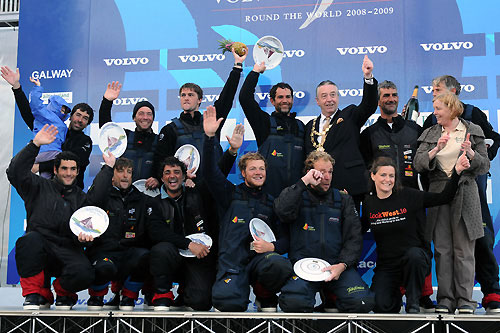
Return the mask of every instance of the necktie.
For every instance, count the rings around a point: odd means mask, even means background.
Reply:
[[[324,125],[322,129],[322,132],[321,145],[323,145],[326,139],[326,133],[325,133],[329,126],[330,125],[330,121],[331,117],[329,116],[327,117],[326,117]]]

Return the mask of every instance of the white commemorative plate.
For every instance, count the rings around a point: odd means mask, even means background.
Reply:
[[[94,238],[98,237],[104,233],[108,227],[109,223],[109,218],[105,211],[99,207],[93,206],[86,206],[81,208],[74,212],[70,219],[69,223],[71,231],[77,236],[81,233],[93,236]]]
[[[273,36],[264,36],[257,41],[253,48],[253,56],[255,63],[259,64],[263,62],[266,67],[266,70],[272,69],[276,67],[281,63],[284,53],[284,49],[283,45],[279,39]]]
[[[186,144],[178,148],[174,156],[184,163],[185,163],[188,171],[194,168],[193,175],[198,170],[201,160],[199,152],[196,147],[190,144]]]
[[[125,151],[127,146],[127,137],[125,132],[123,128],[119,125],[113,122],[108,122],[101,127],[99,137],[99,147],[103,153],[111,152],[116,158],[120,157]]]
[[[159,188],[153,189],[147,189],[146,186],[146,179],[142,179],[135,181],[133,184],[138,190],[147,195],[151,197],[156,197],[160,192]]]
[[[197,233],[185,236],[193,242],[205,245],[211,248],[212,244],[212,238],[206,234],[204,233]],[[183,250],[184,249],[179,249],[179,254],[185,257],[195,257],[195,256],[189,249]]]
[[[294,264],[294,272],[301,278],[307,281],[312,281],[314,282],[323,281],[331,275],[330,271],[322,271],[322,269],[331,265],[328,262],[322,259],[314,258],[305,258],[298,261]]]
[[[256,240],[256,236],[265,241],[270,242],[276,241],[276,238],[272,230],[265,222],[258,218],[254,218],[250,220],[249,226],[250,232],[252,236],[253,239]]]

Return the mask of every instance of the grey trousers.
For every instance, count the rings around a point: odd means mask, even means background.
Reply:
[[[457,221],[451,221],[451,214],[450,205],[443,205],[438,207],[438,220],[435,226],[433,237],[435,252],[436,270],[438,285],[437,300],[438,304],[447,306],[452,311],[463,305],[469,305],[474,308],[478,305],[472,298],[474,282],[475,268],[474,249],[475,251],[475,240],[471,241],[468,236],[465,224],[463,220]]]

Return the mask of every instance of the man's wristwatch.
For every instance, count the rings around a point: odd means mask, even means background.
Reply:
[[[244,65],[241,63],[234,63],[234,67],[241,67]]]

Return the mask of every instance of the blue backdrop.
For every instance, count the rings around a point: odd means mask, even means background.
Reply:
[[[223,56],[218,49],[217,39],[228,38],[248,44],[251,52],[253,44],[263,35],[274,35],[282,41],[286,51],[282,64],[260,76],[256,97],[263,108],[272,111],[267,92],[274,83],[284,81],[290,83],[295,91],[294,109],[300,117],[311,117],[320,113],[314,99],[316,83],[326,79],[334,80],[340,88],[340,107],[361,101],[362,76],[361,65],[365,53],[374,61],[374,75],[380,81],[387,79],[398,84],[401,106],[410,96],[414,85],[420,85],[419,98],[421,111],[432,111],[431,78],[445,74],[454,75],[464,86],[460,98],[485,110],[494,128],[498,130],[500,83],[500,41],[500,22],[494,15],[500,11],[500,2],[493,0],[476,1],[468,0],[412,0],[408,1],[394,0],[319,0],[306,4],[300,0],[158,0],[154,1],[110,0],[60,1],[54,2],[22,0],[20,18],[18,64],[22,75],[21,82],[26,92],[30,91],[29,75],[40,78],[46,92],[59,92],[73,105],[79,102],[87,102],[97,111],[107,83],[114,80],[123,82],[122,94],[114,103],[112,116],[114,121],[130,127],[132,106],[139,100],[149,100],[156,108],[155,128],[160,128],[168,121],[179,114],[178,89],[184,82],[196,82],[204,89],[205,95],[201,108],[213,104],[233,66],[232,55]],[[23,203],[13,190],[10,219],[8,283],[19,282],[15,266],[13,249],[17,238],[23,233],[25,214]],[[99,168],[101,154],[97,145],[98,123],[96,114],[95,122],[85,130],[94,140],[91,165],[88,169],[85,182],[88,187]],[[496,199],[499,178],[498,161],[494,160],[491,168],[490,209],[498,231],[500,200]],[[367,239],[359,267],[366,280],[370,282],[375,258],[373,243]],[[18,151],[31,139],[32,135],[16,111],[14,153]],[[228,128],[245,120],[237,99],[227,121]],[[250,128],[247,125],[243,152],[257,149]],[[250,55],[244,65],[244,75],[252,69],[254,63]],[[498,236],[496,232],[495,253],[499,257]],[[238,178],[233,168],[231,180],[237,182]],[[370,125],[377,117],[372,117],[365,125]]]

